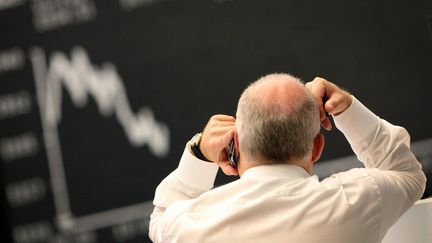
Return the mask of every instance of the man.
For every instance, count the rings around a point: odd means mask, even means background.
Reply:
[[[210,119],[201,136],[188,143],[177,169],[161,182],[156,191],[154,202],[155,208],[151,216],[149,237],[155,242],[298,242],[364,243],[380,242],[389,228],[423,193],[426,179],[417,160],[409,148],[409,136],[405,129],[392,125],[376,116],[351,95],[327,80],[318,77],[304,86],[298,79],[286,74],[271,74],[260,79],[246,89],[239,100],[236,118],[224,115],[215,115]],[[336,126],[345,136],[356,154],[366,167],[338,173],[321,181],[311,173],[313,164],[319,159],[324,146],[324,136],[319,133],[320,123],[327,131],[332,128],[325,112],[333,116]],[[217,188],[212,189],[218,166],[228,175],[240,175],[240,179]],[[239,156],[237,167],[232,166],[227,159],[226,149],[232,139]]]

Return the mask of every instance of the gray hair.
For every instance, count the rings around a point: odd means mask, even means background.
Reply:
[[[251,84],[242,94],[239,101],[237,111],[237,128],[240,146],[244,154],[251,158],[259,158],[270,164],[287,163],[294,159],[303,159],[311,152],[314,139],[318,133],[320,128],[320,124],[318,104],[312,94],[305,88],[303,83],[299,79],[287,74],[272,74],[266,76]],[[305,89],[305,94],[296,100],[292,100],[292,110],[288,112],[281,104],[272,100],[265,104],[256,93],[250,92],[250,90],[274,78],[286,80]]]

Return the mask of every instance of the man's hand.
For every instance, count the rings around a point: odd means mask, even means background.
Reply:
[[[343,112],[351,105],[352,101],[352,96],[346,91],[340,88],[334,84],[322,78],[316,77],[313,81],[306,83],[306,87],[315,97],[319,103],[321,124],[323,128],[329,131],[333,128],[329,119],[326,115],[326,113],[336,116]],[[323,105],[323,101],[324,96],[328,99]]]
[[[229,145],[230,141],[233,139],[235,131],[235,118],[231,116],[223,115],[213,115],[210,119],[205,128],[202,134],[202,139],[199,146],[201,151],[205,157],[214,162],[217,163],[222,170],[226,175],[238,175],[237,169],[231,166],[227,159],[227,155],[225,150]]]

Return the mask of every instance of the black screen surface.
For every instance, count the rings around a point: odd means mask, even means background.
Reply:
[[[306,81],[322,76],[347,89],[382,118],[407,128],[414,142],[432,138],[431,92],[432,60],[432,1],[366,1],[206,0],[76,0],[8,0],[0,2],[0,140],[3,219],[8,226],[3,234],[15,243],[48,242],[106,243],[113,242],[146,242],[151,201],[157,184],[176,167],[186,142],[197,132],[202,130],[209,116],[220,113],[234,115],[238,98],[249,83],[267,73],[288,72]],[[326,133],[326,148],[322,161],[353,154],[340,132]],[[217,183],[224,183],[232,179],[219,175]]]

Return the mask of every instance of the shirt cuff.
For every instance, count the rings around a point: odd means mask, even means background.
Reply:
[[[215,163],[209,162],[204,161],[197,158],[193,155],[189,148],[189,142],[184,151],[179,164],[178,169],[178,176],[179,180],[187,186],[199,190],[208,190],[213,188],[215,179],[218,171],[219,166]]]
[[[345,136],[350,142],[358,142],[363,140],[367,138],[370,134],[376,130],[379,125],[380,118],[372,112],[353,96],[352,104],[342,113],[338,115],[333,117],[336,126]]]

